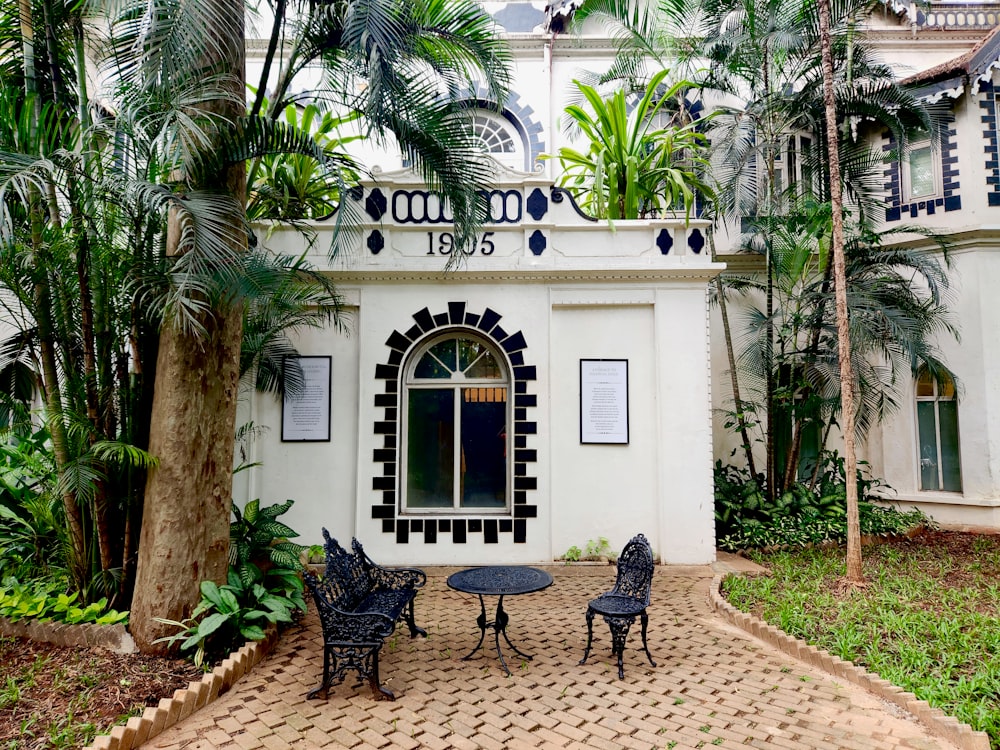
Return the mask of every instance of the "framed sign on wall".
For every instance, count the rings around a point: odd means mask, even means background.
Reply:
[[[585,444],[629,444],[628,359],[580,359],[580,443]]]
[[[330,430],[332,373],[332,356],[300,356],[286,358],[286,367],[297,365],[302,375],[302,386],[293,393],[285,392],[282,404],[282,424],[281,441],[286,442],[315,442],[330,441],[331,437]]]

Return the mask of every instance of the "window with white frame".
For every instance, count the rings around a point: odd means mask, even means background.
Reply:
[[[918,456],[920,475],[920,489],[926,491],[938,491],[961,492],[962,488],[959,443],[957,397],[954,381],[947,374],[935,379],[926,368],[921,368],[916,379],[916,410],[918,434]]]
[[[417,349],[407,362],[401,403],[404,407],[403,423],[402,512],[409,514],[506,512],[509,507],[508,437],[510,373],[504,357],[494,345],[472,331],[460,329],[435,337]]]
[[[902,162],[903,202],[913,202],[941,195],[941,186],[938,151],[929,135],[924,130],[910,135],[908,152]]]
[[[756,159],[758,174],[758,205],[766,206],[770,201],[772,187],[777,204],[773,213],[785,214],[798,199],[816,193],[814,139],[809,133],[793,132],[781,136],[773,146],[765,147],[759,159]],[[773,166],[773,185],[771,185],[768,172]]]
[[[473,131],[482,142],[486,151],[495,159],[506,166],[520,170],[525,169],[525,145],[521,136],[512,125],[506,119],[486,110],[477,110],[473,115]]]
[[[814,191],[815,186],[813,164],[813,136],[801,133],[793,133],[781,138],[781,147],[776,154],[775,167],[776,172],[775,176],[778,192],[783,192],[791,188],[795,197],[801,197]]]

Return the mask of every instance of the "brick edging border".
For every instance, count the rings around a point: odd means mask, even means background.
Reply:
[[[97,736],[93,743],[82,750],[134,750],[199,709],[211,703],[230,689],[269,653],[278,640],[278,629],[272,624],[263,640],[248,643],[232,653],[209,673],[205,674],[200,680],[191,682],[186,689],[176,689],[172,698],[161,699],[157,707],[147,707],[142,715],[130,718],[126,724],[114,727],[109,734]]]
[[[0,616],[0,636],[27,638],[37,642],[50,643],[58,646],[67,647],[79,646],[91,648],[102,648],[118,654],[128,654],[136,652],[135,642],[122,624],[100,625],[93,623],[70,624],[28,619],[14,620]]]
[[[991,750],[988,733],[977,731],[937,708],[931,707],[929,703],[854,664],[795,638],[754,616],[739,610],[724,598],[721,592],[721,586],[726,577],[735,574],[727,573],[715,576],[710,587],[710,602],[715,612],[731,624],[785,653],[828,673],[857,685],[894,704],[913,715],[933,733],[954,744],[962,750]]]

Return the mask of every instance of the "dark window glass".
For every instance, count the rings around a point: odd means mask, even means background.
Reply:
[[[952,492],[962,492],[957,400],[954,381],[945,375],[937,381],[923,368],[918,375],[916,383],[919,470],[920,470],[920,490],[931,491],[942,490]]]
[[[453,509],[505,510],[509,503],[508,431],[509,405],[509,376],[497,350],[477,336],[460,332],[435,341],[421,353],[405,380],[407,412],[405,416],[406,464],[403,468],[404,509],[410,511]]]
[[[408,401],[407,457],[407,477],[406,494],[408,506],[412,508],[428,508],[451,507],[454,481],[454,393],[452,389],[410,389]]]

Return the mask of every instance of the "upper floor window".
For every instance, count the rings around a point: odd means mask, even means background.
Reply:
[[[774,143],[764,146],[752,160],[757,176],[757,212],[778,215],[787,214],[799,199],[816,193],[814,140],[811,135],[801,132],[783,134]]]
[[[503,512],[509,508],[508,441],[510,373],[503,357],[493,345],[470,331],[456,330],[431,340],[414,352],[406,367],[402,400],[405,409],[403,429],[402,509],[403,513],[424,513],[473,511],[478,514],[491,511]]]
[[[494,158],[502,164],[513,169],[525,170],[525,145],[520,133],[504,118],[486,110],[477,110],[473,116],[473,129],[476,135],[482,142],[486,151]]]
[[[924,131],[911,135],[907,157],[903,161],[902,167],[903,198],[904,202],[912,202],[936,196],[941,193],[940,174],[937,164],[939,160],[937,150],[929,135]]]
[[[784,195],[786,199],[802,197],[815,192],[813,162],[813,138],[809,135],[801,133],[792,133],[782,138],[774,155],[775,193]]]
[[[918,436],[918,456],[920,471],[920,489],[927,491],[943,491],[962,492],[959,444],[957,399],[954,381],[946,375],[936,380],[925,367],[920,369],[916,383],[916,401]]]

